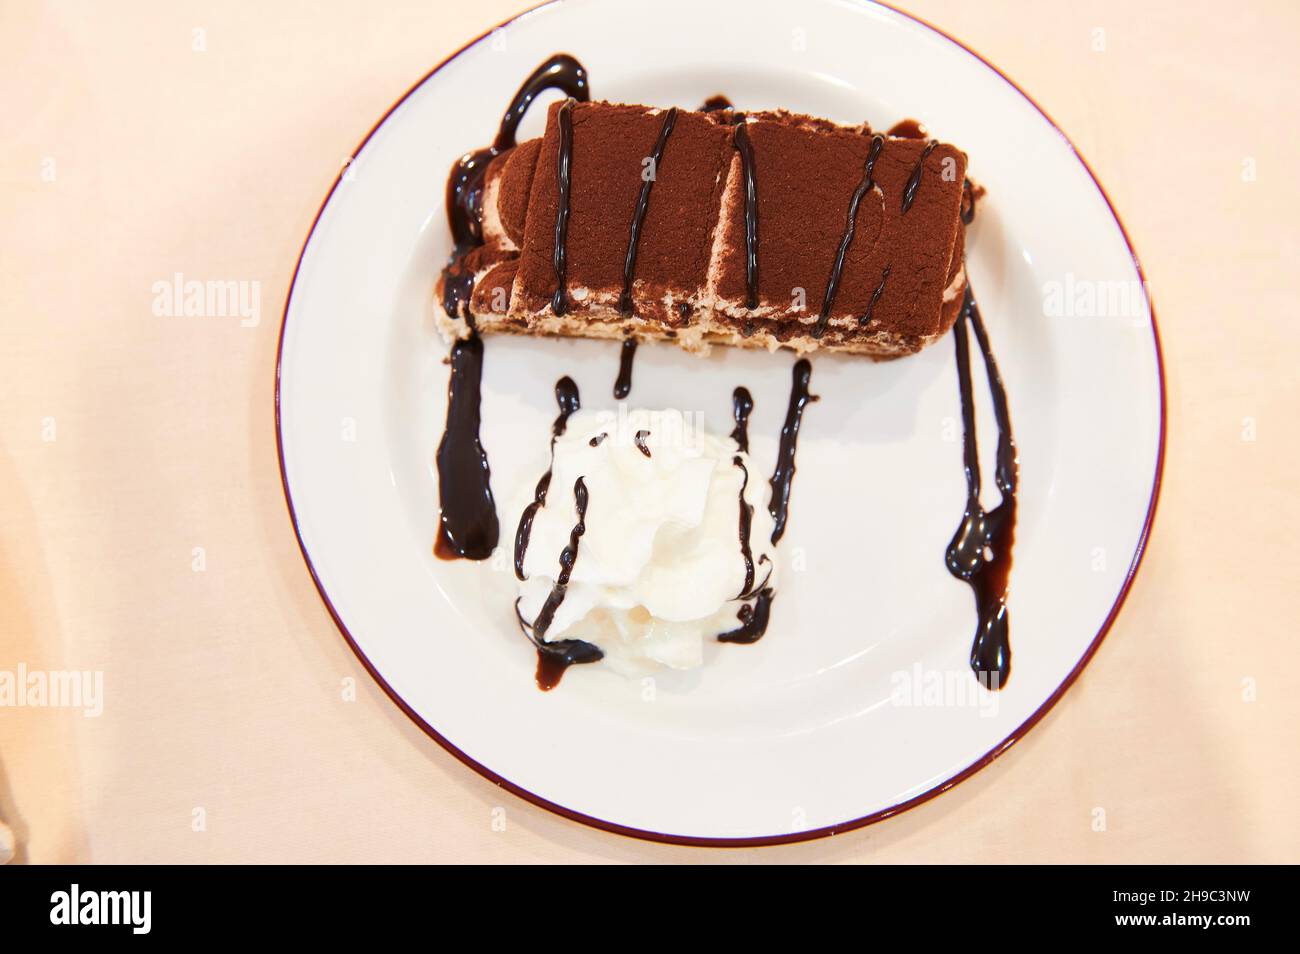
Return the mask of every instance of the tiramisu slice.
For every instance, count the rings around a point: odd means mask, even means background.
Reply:
[[[699,112],[568,100],[550,106],[545,134],[497,156],[486,170],[481,213],[483,243],[453,264],[440,280],[438,321],[448,338],[465,337],[473,324],[480,332],[671,340],[692,351],[704,351],[713,343],[805,352],[825,348],[886,358],[915,352],[953,327],[965,293],[963,205],[970,201],[964,153],[934,140],[880,133],[780,111],[743,114],[726,107]]]

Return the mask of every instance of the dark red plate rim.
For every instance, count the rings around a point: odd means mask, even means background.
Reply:
[[[531,793],[474,760],[427,723],[397,694],[365,656],[339,616],[317,574],[302,539],[285,470],[280,417],[280,371],[287,317],[303,256],[320,218],[344,175],[340,172],[317,212],[299,254],[289,288],[282,317],[276,361],[275,414],[277,454],[288,513],[303,558],[321,598],[338,629],[371,677],[408,717],[443,748],[486,779],[537,806],[574,821],[616,834],[663,843],[712,847],[753,847],[796,843],[843,833],[893,817],[940,795],[981,770],[1016,743],[1047,714],[1086,667],[1109,632],[1129,592],[1144,555],[1154,521],[1163,474],[1167,429],[1167,404],[1165,372],[1158,328],[1143,269],[1124,225],[1095,173],[1059,126],[1023,89],[977,52],[926,21],[877,0],[865,0],[895,12],[939,35],[990,68],[1032,105],[1069,145],[1103,197],[1124,239],[1147,294],[1160,388],[1160,439],[1151,497],[1138,545],[1123,584],[1108,615],[1084,655],[1051,696],[1031,716],[998,745],[968,767],[938,785],[897,805],[836,825],[791,834],[737,838],[717,838],[675,835],[633,828],[581,813]],[[354,160],[388,117],[415,91],[453,59],[491,34],[491,29],[460,48],[427,73],[385,112],[350,155]],[[546,0],[502,22],[492,29],[500,29],[530,13],[564,0]]]

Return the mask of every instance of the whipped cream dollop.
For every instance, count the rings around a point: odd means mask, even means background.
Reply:
[[[739,627],[738,612],[776,578],[771,517],[759,493],[766,484],[735,439],[707,433],[698,426],[698,417],[673,410],[620,410],[616,411],[576,411],[554,443],[551,477],[543,506],[535,509],[523,557],[517,609],[522,625],[543,641],[583,640],[600,648],[606,664],[627,675],[645,674],[662,666],[685,670],[702,664],[704,643]]]

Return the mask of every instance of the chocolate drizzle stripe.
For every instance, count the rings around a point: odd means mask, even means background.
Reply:
[[[570,533],[569,541],[559,556],[559,572],[552,588],[531,627],[535,640],[543,640],[567,592],[567,586],[579,553],[580,540],[585,532],[585,518],[589,501],[589,494],[583,478],[579,477],[575,482],[574,494],[576,521]]]
[[[764,635],[770,619],[770,609],[774,594],[771,588],[765,587],[759,591],[753,605],[747,604],[741,607],[736,616],[742,625],[736,629],[719,635],[717,639],[722,642],[746,644],[757,642]]]
[[[733,456],[733,465],[740,468],[743,476],[739,495],[739,545],[745,572],[744,583],[736,599],[747,599],[751,597],[755,576],[755,569],[751,544],[753,507],[744,499],[750,477],[741,455]],[[750,392],[744,386],[733,389],[733,415],[735,426],[730,436],[741,453],[747,453],[749,448],[748,421],[754,405]],[[768,560],[765,554],[762,560]]]
[[[920,121],[912,118],[905,118],[896,123],[888,131],[889,136],[898,138],[919,139],[927,138],[926,129]]]
[[[530,625],[523,617],[519,608],[520,599],[515,600],[515,614],[521,631],[536,646],[538,657],[535,681],[541,690],[548,691],[558,685],[565,672],[571,665],[593,663],[603,658],[603,653],[596,645],[577,639],[570,639],[547,642],[535,636]]]
[[[921,181],[925,163],[929,156],[939,144],[937,140],[930,140],[924,148],[903,191],[901,206],[901,212],[905,214],[909,210],[913,203]]]
[[[434,548],[435,555],[443,559],[464,558],[478,560],[487,559],[495,548],[499,534],[499,525],[490,484],[490,470],[487,456],[480,439],[483,344],[477,333],[460,340],[453,345],[450,357],[451,368],[445,429],[436,454],[439,475],[440,525]]]
[[[975,217],[976,198],[974,188],[969,178],[965,178],[963,182],[962,195],[960,205],[960,217],[963,224],[970,225]]]
[[[880,280],[877,286],[874,290],[865,312],[858,320],[858,324],[863,327],[871,322],[874,310],[882,295],[892,270],[892,265],[886,265],[882,272]]]
[[[647,439],[650,435],[650,431],[642,429],[636,432],[634,436],[634,443],[638,450],[647,458],[652,458],[652,453],[646,442]]]
[[[475,330],[475,322],[473,314],[469,307],[474,288],[474,272],[461,269],[459,262],[455,262],[444,270],[443,295],[443,307],[447,314],[454,318],[458,317],[464,319],[471,330]]]
[[[648,209],[651,192],[656,180],[666,145],[676,123],[677,111],[675,107],[667,111],[651,153],[649,169],[642,172],[642,182],[630,229],[629,242],[625,256],[623,274],[623,286],[620,298],[620,313],[627,317],[633,313],[632,293],[637,255],[644,219]],[[647,170],[650,178],[645,178]]]
[[[616,399],[625,399],[630,394],[632,382],[633,361],[639,344],[635,338],[627,338],[622,342],[619,369],[612,393]]]
[[[735,116],[735,131],[733,135],[733,144],[741,156],[745,195],[745,223],[747,308],[754,309],[758,304],[758,223],[757,190],[754,151],[747,132],[744,113]]]
[[[536,683],[541,690],[548,691],[558,685],[565,671],[572,665],[594,663],[603,658],[604,654],[596,645],[578,639],[571,639],[542,644],[538,649],[538,663],[536,673]]]
[[[567,260],[567,237],[571,195],[571,171],[573,140],[572,118],[571,113],[574,100],[569,99],[560,105],[557,115],[559,136],[557,172],[558,200],[554,236],[553,266],[557,286],[552,299],[552,311],[559,317],[565,314],[568,306],[566,284]]]
[[[748,428],[748,421],[754,405],[750,392],[745,387],[737,387],[733,393],[733,418],[735,422],[735,426],[730,436],[737,444],[740,451],[745,452],[749,451]]]
[[[739,468],[742,474],[742,484],[738,494],[739,502],[739,523],[738,527],[740,550],[744,568],[744,582],[736,598],[741,599],[748,598],[755,579],[755,569],[751,544],[753,507],[744,499],[749,480],[749,474],[741,456],[738,454],[733,457],[733,465]]]
[[[1011,673],[1011,652],[1006,598],[1012,559],[1017,501],[1018,464],[1005,389],[972,291],[968,288],[954,332],[963,425],[963,461],[967,485],[966,510],[944,556],[950,573],[970,585],[977,609],[977,625],[970,656],[970,666],[982,684],[993,690],[1004,687]],[[993,510],[985,512],[980,501],[981,479],[967,329],[968,323],[973,331],[982,356],[998,429],[995,478],[1002,499]]]
[[[524,562],[532,531],[532,527],[537,511],[544,506],[553,473],[553,464],[539,480],[536,486],[533,501],[526,507],[521,515],[516,534],[514,554],[514,564],[516,577],[521,581],[525,580]]]
[[[862,198],[874,187],[874,167],[884,146],[885,138],[877,133],[873,137],[865,164],[863,176],[851,197],[847,214],[845,228],[839,244],[825,291],[819,316],[811,335],[815,339],[820,339],[825,331],[838,290],[847,254],[855,235],[857,215]]]
[[[487,168],[496,157],[514,147],[519,124],[537,96],[547,90],[559,90],[584,104],[591,98],[591,92],[586,81],[586,68],[567,53],[557,53],[540,65],[521,85],[500,120],[494,144],[459,157],[447,178],[447,220],[454,246],[448,271],[471,249],[482,245],[482,195]],[[457,272],[455,290],[447,281],[442,301],[448,315],[458,315],[461,304],[468,302],[474,276]]]
[[[580,397],[577,385],[571,378],[565,376],[555,383],[555,394],[559,413],[553,424],[550,445],[551,464],[536,486],[534,498],[521,515],[516,534],[514,554],[515,576],[521,581],[525,579],[524,562],[536,513],[545,503],[552,475],[554,462],[554,451],[556,440],[566,432],[568,418],[580,408]]]
[[[795,463],[797,440],[804,409],[807,404],[819,399],[809,392],[811,365],[807,359],[799,359],[792,368],[793,383],[786,416],[781,435],[776,466],[770,482],[771,490],[768,508],[774,522],[771,543],[776,544],[783,536],[788,513],[791,488],[796,468]]]
[[[501,152],[516,145],[516,133],[519,126],[536,96],[546,89],[556,88],[566,93],[569,98],[582,102],[590,101],[590,91],[586,69],[578,60],[568,54],[560,53],[552,56],[537,68],[519,89],[503,116],[494,146]]]

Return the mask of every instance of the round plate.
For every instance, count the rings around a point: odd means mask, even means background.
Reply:
[[[1067,139],[1035,105],[990,65],[933,29],[887,7],[838,2],[582,0],[538,7],[467,47],[424,78],[373,129],[323,205],[302,253],[284,315],[276,396],[283,477],[302,551],[336,622],[369,670],[406,713],[465,763],[528,799],[569,817],[625,834],[693,843],[748,844],[812,838],[879,820],[949,787],[1003,752],[1055,702],[1095,650],[1131,583],[1152,518],[1163,455],[1163,387],[1158,341],[1138,264],[1106,197]],[[969,153],[971,176],[989,190],[968,240],[969,271],[1006,382],[1020,457],[1020,502],[1009,603],[1015,666],[1008,686],[994,694],[977,688],[966,664],[975,621],[970,591],[945,570],[944,551],[964,508],[957,378],[951,337],[916,356],[888,363],[815,355],[812,386],[822,399],[806,411],[788,531],[780,548],[781,584],[766,637],[754,646],[710,645],[703,669],[629,681],[598,665],[575,667],[552,693],[534,686],[535,653],[514,624],[511,561],[441,562],[432,555],[439,496],[433,460],[446,409],[447,349],[431,323],[432,286],[451,249],[443,200],[446,173],[459,154],[489,142],[515,88],[541,60],[563,49],[587,64],[596,98],[690,108],[722,91],[741,108],[779,107],[882,128],[910,116]],[[606,342],[487,339],[481,429],[506,541],[546,461],[555,380],[573,375],[589,408],[610,406],[619,348]],[[633,405],[694,410],[715,433],[728,431],[732,387],[746,385],[757,402],[750,426],[755,460],[770,467],[790,387],[791,356],[723,349],[703,360],[664,346],[643,347],[636,361]],[[976,358],[977,403],[986,473],[991,473],[993,419]],[[544,110],[534,107],[520,138],[540,134]]]

